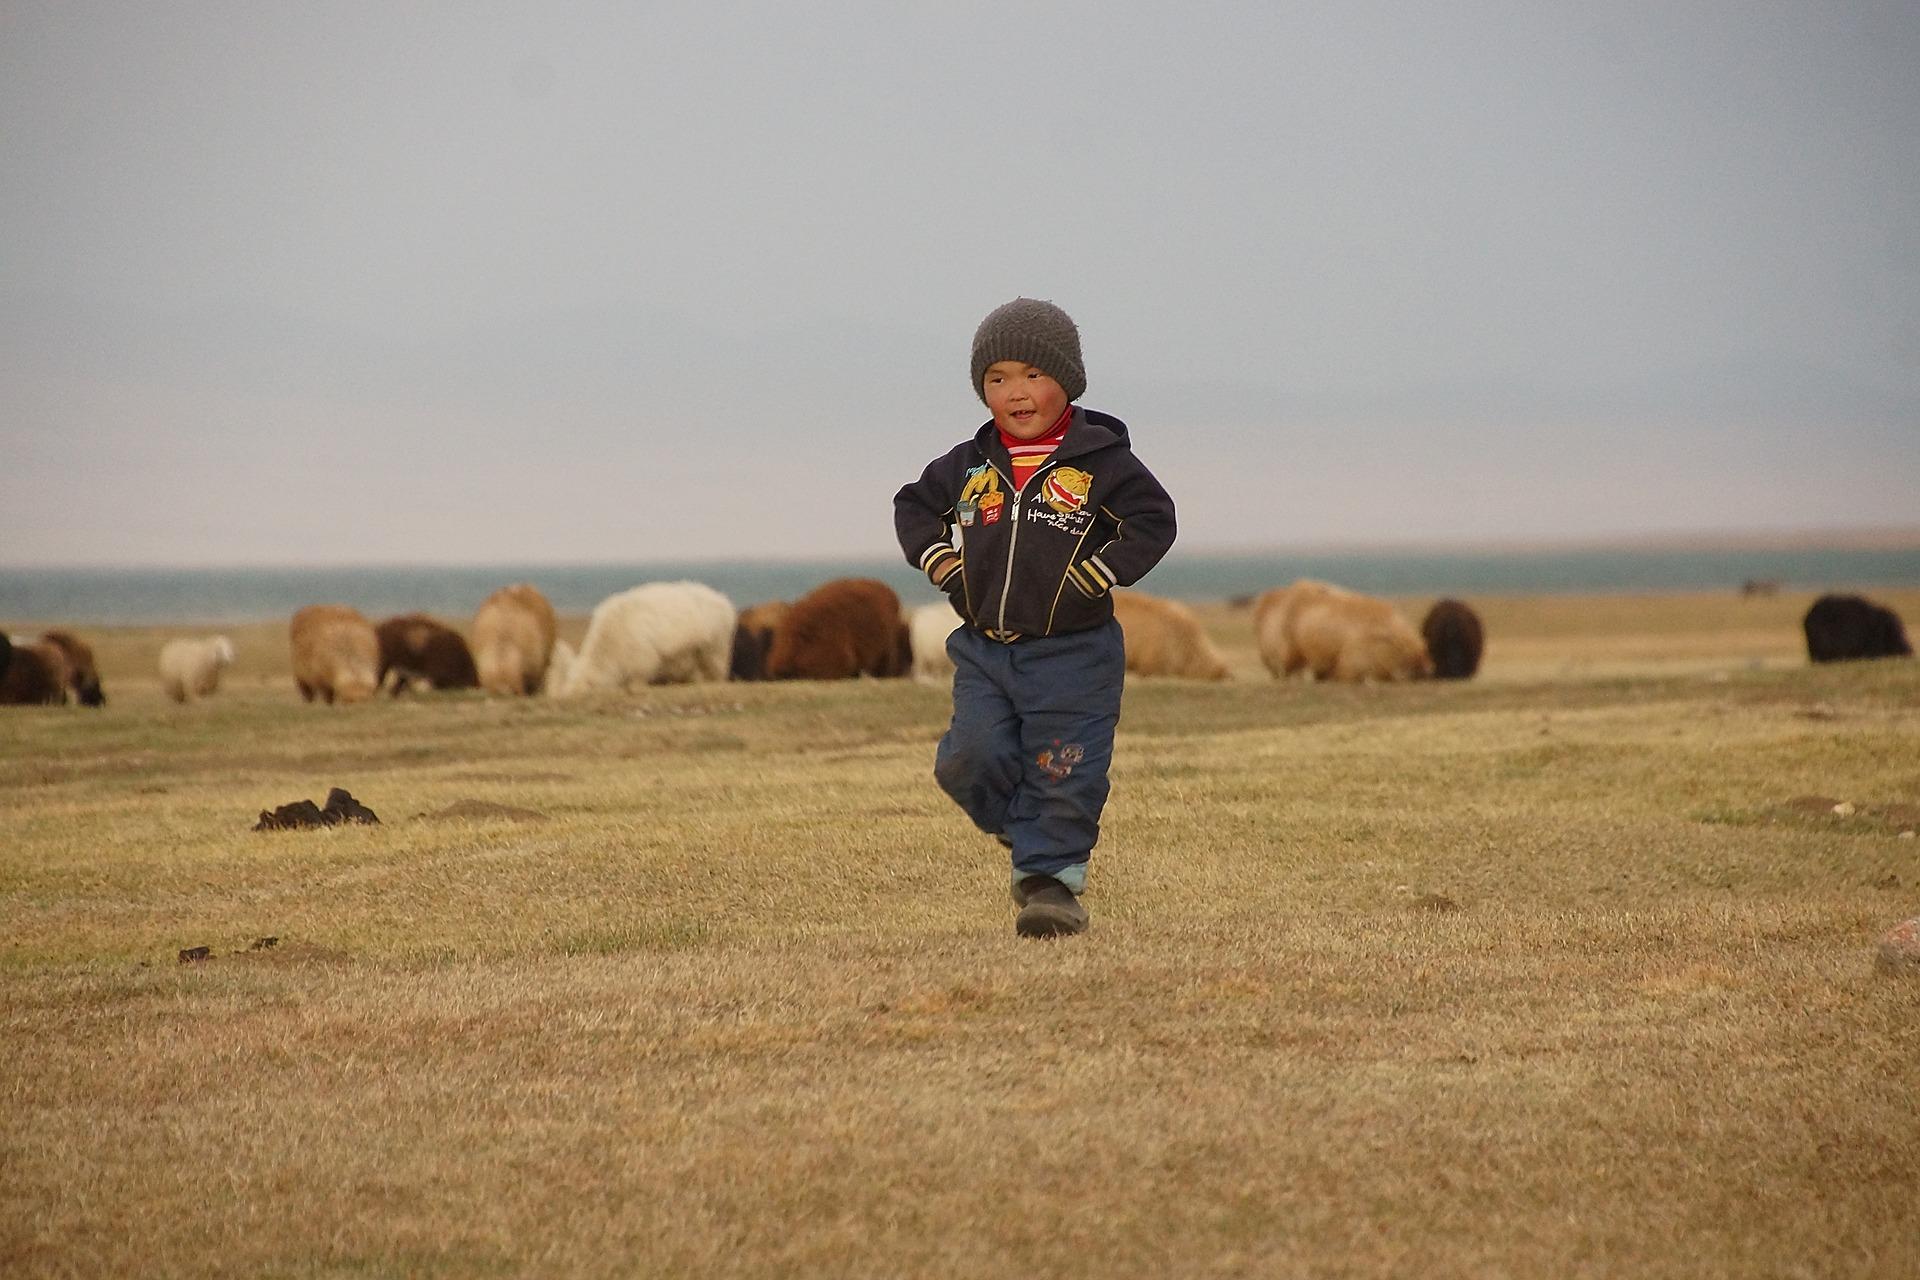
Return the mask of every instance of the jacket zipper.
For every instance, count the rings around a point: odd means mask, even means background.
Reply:
[[[1010,535],[1006,570],[998,618],[998,630],[1003,636],[1006,632],[1005,615],[1013,576],[1014,558],[1020,524],[1020,504],[1024,495],[1024,486],[1014,488],[1010,515],[1014,522]],[[1055,459],[1050,457],[1028,476],[1026,483],[1031,485],[1054,464]],[[988,459],[989,464],[1012,488],[1013,480]]]

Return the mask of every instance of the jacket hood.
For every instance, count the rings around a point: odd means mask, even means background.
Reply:
[[[1119,419],[1108,414],[1075,406],[1068,429],[1051,458],[1060,459],[1081,455],[1117,444],[1130,450],[1130,437],[1126,425]],[[990,419],[976,431],[975,444],[984,456],[999,458],[1006,457],[996,424]]]

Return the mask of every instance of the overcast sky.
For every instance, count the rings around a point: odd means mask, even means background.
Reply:
[[[1059,301],[1081,325],[1092,406],[1119,415],[1179,503],[1184,549],[1920,524],[1920,5],[1848,2],[1036,5],[101,3],[0,3],[0,564],[625,560],[892,553],[890,496],[985,417],[965,374],[972,330],[987,310],[1020,293]]]

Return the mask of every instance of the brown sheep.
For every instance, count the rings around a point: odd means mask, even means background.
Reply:
[[[771,601],[757,604],[741,611],[737,619],[730,665],[730,679],[750,681],[767,679],[767,661],[774,633],[791,608],[786,601]]]
[[[1317,678],[1352,682],[1418,679],[1433,675],[1433,664],[1422,638],[1389,603],[1304,578],[1291,586],[1266,593],[1255,605],[1256,638],[1263,662],[1277,679],[1307,669]]]
[[[82,705],[90,707],[101,707],[106,701],[91,648],[69,632],[55,630],[43,633],[41,640],[43,644],[55,647],[64,655],[68,665],[68,686]]]
[[[1423,619],[1421,633],[1434,667],[1434,676],[1443,679],[1468,679],[1476,673],[1483,653],[1484,631],[1480,618],[1470,607],[1457,599],[1442,599],[1433,605]]]
[[[545,596],[530,584],[520,583],[497,589],[480,607],[474,620],[472,649],[480,685],[489,693],[511,696],[528,696],[539,692],[545,680],[557,633],[557,622],[553,608]]]
[[[32,643],[10,644],[11,656],[0,676],[0,705],[64,705],[71,698],[88,707],[104,706],[105,701],[91,648],[68,632],[48,631]]]
[[[796,602],[774,633],[766,664],[769,679],[842,679],[865,675],[884,677],[904,676],[911,666],[910,642],[896,592],[875,579],[841,579],[822,584]]]
[[[311,702],[316,696],[327,702],[355,703],[372,697],[379,685],[379,641],[373,627],[362,614],[348,606],[330,604],[307,606],[294,614],[290,626],[293,674],[303,700]]]
[[[467,644],[457,631],[426,615],[416,613],[389,618],[375,627],[379,645],[379,681],[384,684],[390,671],[394,674],[392,694],[397,697],[417,680],[434,690],[469,689],[479,686],[475,665]]]
[[[1220,681],[1229,678],[1228,666],[1191,609],[1180,603],[1131,590],[1112,592],[1115,616],[1124,631],[1127,673],[1144,676],[1171,676]]]
[[[37,642],[13,644],[9,661],[4,672],[0,674],[0,705],[63,705],[68,701],[71,671],[65,651],[42,640]]]

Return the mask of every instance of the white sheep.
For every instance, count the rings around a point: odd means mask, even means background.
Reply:
[[[159,671],[165,693],[176,703],[185,703],[196,697],[210,696],[217,691],[222,672],[235,661],[235,648],[225,635],[207,638],[172,640],[165,644],[159,654]]]
[[[929,683],[950,683],[955,668],[946,651],[947,640],[962,623],[950,604],[943,602],[920,606],[909,617],[909,629],[912,654],[912,675],[918,681]]]
[[[558,645],[545,684],[553,696],[566,697],[594,691],[612,691],[656,684],[727,680],[736,617],[734,607],[724,595],[698,582],[649,583],[606,598],[594,608],[578,655]]]

